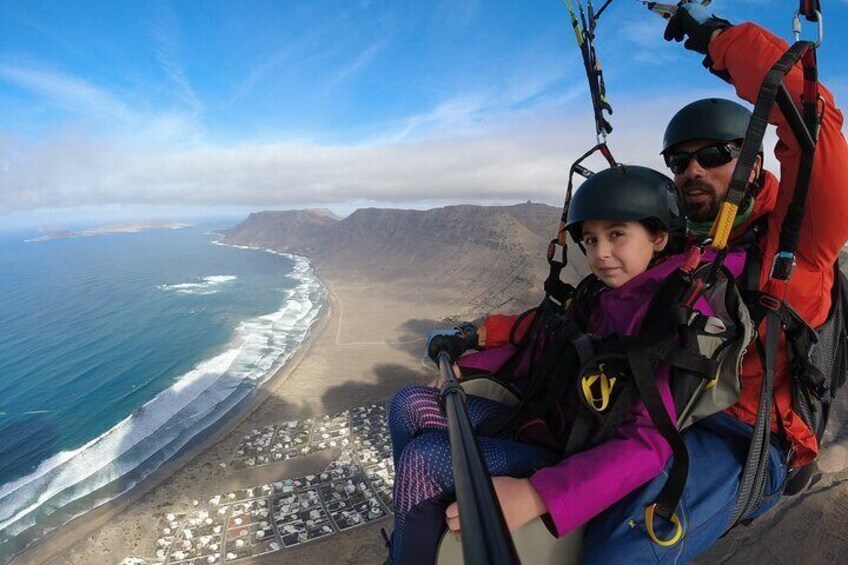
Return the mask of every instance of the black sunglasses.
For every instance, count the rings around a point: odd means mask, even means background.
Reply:
[[[685,152],[681,151],[669,153],[664,156],[666,164],[674,174],[681,174],[686,171],[692,158],[695,158],[702,167],[709,168],[717,167],[728,163],[733,159],[739,156],[741,149],[738,145],[727,143],[704,146],[694,152]]]

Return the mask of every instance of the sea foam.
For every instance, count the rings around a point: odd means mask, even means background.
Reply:
[[[19,549],[42,534],[48,518],[52,527],[86,511],[127,491],[177,453],[194,437],[220,420],[233,408],[248,397],[293,355],[306,337],[323,304],[324,290],[305,258],[285,255],[295,263],[291,277],[297,282],[276,312],[243,321],[236,329],[231,340],[222,351],[176,379],[174,384],[134,411],[111,429],[77,449],[64,451],[45,460],[30,474],[0,486],[0,548],[13,537],[23,533],[14,545]],[[233,275],[206,276],[199,282],[160,286],[162,290],[201,293],[237,279]]]
[[[218,293],[221,286],[237,280],[237,277],[232,275],[211,275],[199,279],[198,282],[158,285],[156,289],[184,294],[207,295]]]

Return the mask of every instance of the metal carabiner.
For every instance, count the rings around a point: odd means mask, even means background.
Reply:
[[[817,41],[813,46],[817,48],[823,43],[823,16],[819,10],[815,10],[817,31]],[[795,13],[793,20],[793,32],[796,42],[800,41],[802,25],[801,22],[801,13],[800,10]]]

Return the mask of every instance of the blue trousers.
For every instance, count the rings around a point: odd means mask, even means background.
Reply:
[[[711,547],[729,529],[752,432],[751,427],[723,413],[708,417],[683,433],[689,456],[689,473],[683,496],[677,510],[677,515],[684,527],[683,540],[671,547],[663,547],[653,542],[648,536],[645,524],[645,508],[654,502],[665,483],[670,462],[662,474],[620,501],[589,522],[584,538],[583,564],[633,563],[684,563]],[[768,481],[766,487],[766,497],[751,517],[758,516],[773,507],[780,499],[787,472],[785,456],[781,449],[770,445]],[[659,537],[671,537],[671,526],[656,518],[654,524]],[[664,533],[657,522],[669,528]]]

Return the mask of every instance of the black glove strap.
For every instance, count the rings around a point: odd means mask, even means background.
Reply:
[[[466,349],[480,349],[479,340],[478,329],[476,325],[470,322],[465,322],[458,325],[454,328],[459,332],[459,335],[465,343]]]

